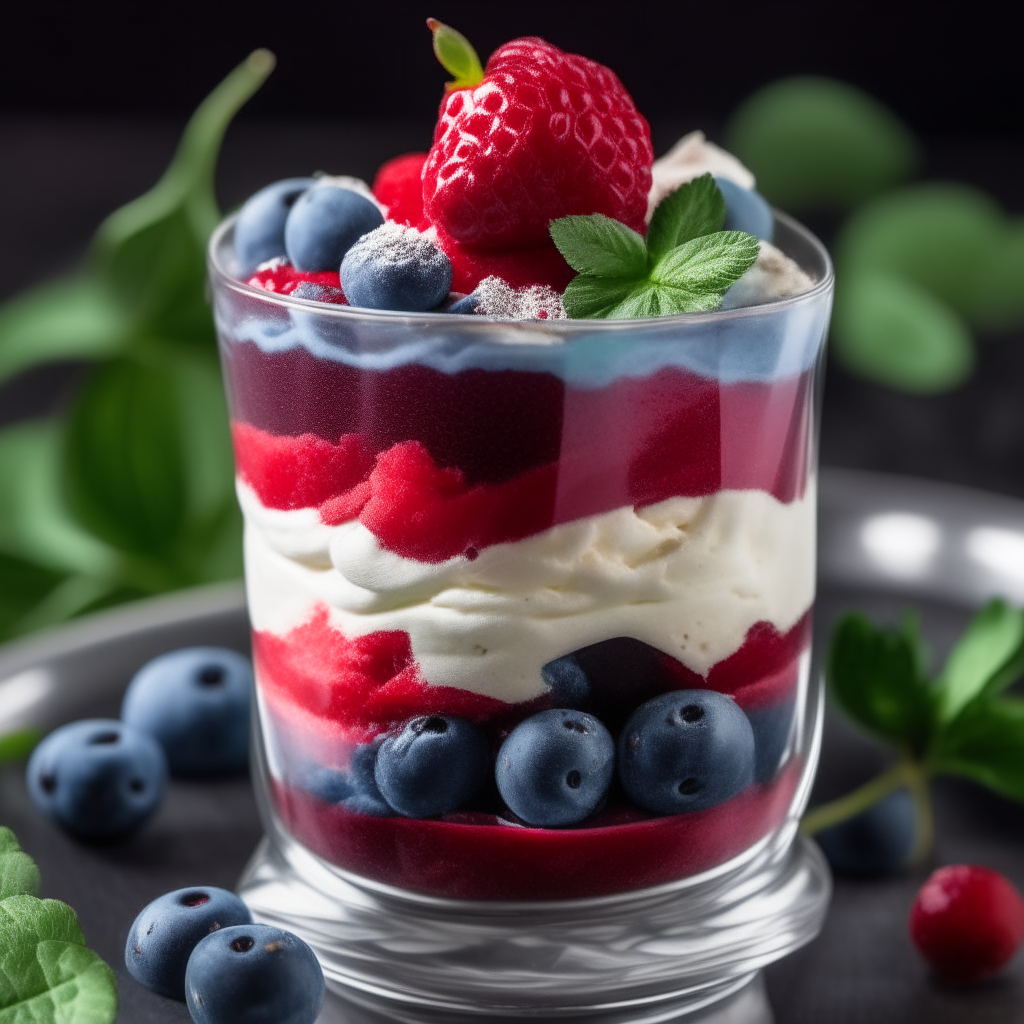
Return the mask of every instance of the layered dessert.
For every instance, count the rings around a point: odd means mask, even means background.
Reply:
[[[261,190],[213,240],[212,261],[218,326],[232,417],[259,708],[273,805],[286,831],[330,864],[374,882],[435,896],[497,901],[594,897],[661,885],[704,872],[752,850],[784,822],[805,767],[807,679],[814,584],[814,379],[830,308],[824,266],[801,266],[784,248],[800,229],[770,242],[778,226],[745,167],[695,132],[655,163],[647,125],[612,71],[534,39],[513,40],[481,67],[458,35],[434,23],[435,49],[457,77],[444,98],[432,150],[389,161],[371,188],[351,178],[290,179]]]

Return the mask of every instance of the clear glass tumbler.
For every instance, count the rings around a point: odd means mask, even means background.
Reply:
[[[774,241],[816,281],[804,294],[753,307],[646,320],[507,322],[480,317],[356,310],[267,293],[234,278],[230,219],[211,241],[210,272],[234,441],[258,698],[257,786],[269,834],[242,887],[257,916],[290,926],[315,946],[331,983],[357,1001],[412,1020],[469,1015],[590,1015],[612,1020],[660,1020],[713,1003],[747,983],[756,970],[814,935],[828,899],[827,873],[809,845],[793,842],[815,767],[820,730],[820,687],[809,679],[814,590],[818,400],[833,281],[827,253],[806,230],[780,214]],[[578,707],[596,716],[616,739],[637,707],[659,694],[708,689],[727,695],[749,721],[754,741],[753,773],[735,795],[685,813],[656,813],[632,801],[616,781],[595,813],[568,828],[534,828],[503,803],[493,773],[443,813],[417,818],[395,812],[382,795],[375,763],[382,742],[408,726],[443,731],[453,719],[471,723],[492,759],[517,723],[547,708]],[[433,783],[457,793],[467,762],[455,755]]]

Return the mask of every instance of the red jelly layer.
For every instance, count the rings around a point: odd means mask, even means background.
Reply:
[[[596,822],[592,828],[545,830],[502,824],[500,819],[484,814],[452,815],[453,821],[362,816],[274,780],[273,793],[278,812],[286,828],[304,845],[331,863],[376,881],[433,896],[485,900],[540,900],[596,897],[660,885],[706,871],[738,855],[783,822],[799,779],[801,764],[793,762],[766,786],[754,785],[722,805],[691,814],[645,819],[641,811],[624,815],[641,819],[621,824]],[[613,822],[623,812],[609,812]]]
[[[237,471],[267,507],[283,509],[317,506],[323,521],[333,524],[357,517],[387,549],[418,561],[435,562],[536,534],[551,526],[622,507],[648,505],[678,495],[706,495],[722,487],[764,489],[789,502],[803,486],[806,429],[802,377],[767,387],[748,385],[720,389],[706,381],[691,394],[678,370],[664,370],[640,381],[624,379],[600,391],[565,390],[560,396],[559,446],[543,442],[537,431],[511,458],[503,454],[508,437],[499,438],[498,459],[488,467],[468,444],[477,435],[463,425],[463,446],[435,442],[434,430],[412,422],[370,421],[364,431],[343,433],[328,440],[312,429],[297,435],[279,434],[240,419],[233,423]],[[738,425],[720,426],[717,413],[723,399],[739,408]],[[396,420],[401,421],[410,404],[395,400]],[[558,420],[542,402],[540,420]]]
[[[665,368],[642,378],[620,378],[599,389],[569,388],[553,373],[469,369],[452,375],[416,363],[385,370],[369,370],[317,358],[302,347],[271,354],[246,341],[230,345],[224,359],[234,419],[271,435],[298,438],[309,433],[335,445],[346,435],[357,435],[374,456],[408,440],[421,443],[437,467],[459,470],[467,487],[506,482],[529,470],[557,464],[557,486],[551,498],[557,522],[592,511],[649,502],[667,494],[704,495],[723,489],[763,489],[786,503],[802,492],[806,468],[808,374],[772,382],[725,385],[678,368]],[[254,477],[252,484],[261,494],[261,481]]]
[[[496,730],[513,724],[540,708],[537,702],[515,705],[457,688],[427,684],[414,660],[408,635],[400,631],[377,632],[350,639],[330,625],[327,607],[319,607],[309,620],[282,637],[261,630],[253,632],[253,656],[260,687],[269,709],[288,724],[289,732],[308,741],[310,755],[331,764],[330,751],[344,758],[351,744],[363,742],[418,715],[454,713]],[[631,709],[662,692],[683,688],[709,688],[732,694],[741,708],[755,708],[781,700],[795,691],[800,654],[810,645],[810,612],[784,635],[766,622],[752,627],[739,651],[712,668],[707,680],[664,655],[663,671],[632,682],[625,696]]]

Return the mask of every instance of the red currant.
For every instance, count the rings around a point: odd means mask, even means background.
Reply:
[[[969,865],[955,865],[941,868],[934,872],[920,889],[910,915],[909,926],[911,936],[919,951],[944,980],[957,984],[968,984],[995,975],[1010,961],[1024,939],[1024,900],[1013,884],[1000,873],[985,867]]]

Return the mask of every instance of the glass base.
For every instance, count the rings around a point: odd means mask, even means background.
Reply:
[[[288,928],[309,943],[320,959],[328,986],[369,1020],[429,1024],[491,1017],[538,1022],[573,1019],[611,1024],[654,1024],[686,1017],[688,1021],[770,1022],[771,1015],[753,983],[760,968],[792,952],[818,934],[832,890],[828,868],[814,843],[797,835],[794,819],[744,855],[707,873],[662,887],[597,899],[534,903],[474,902],[427,897],[370,882],[328,864],[291,839],[264,806],[268,832],[243,875],[238,890],[257,920]]]

